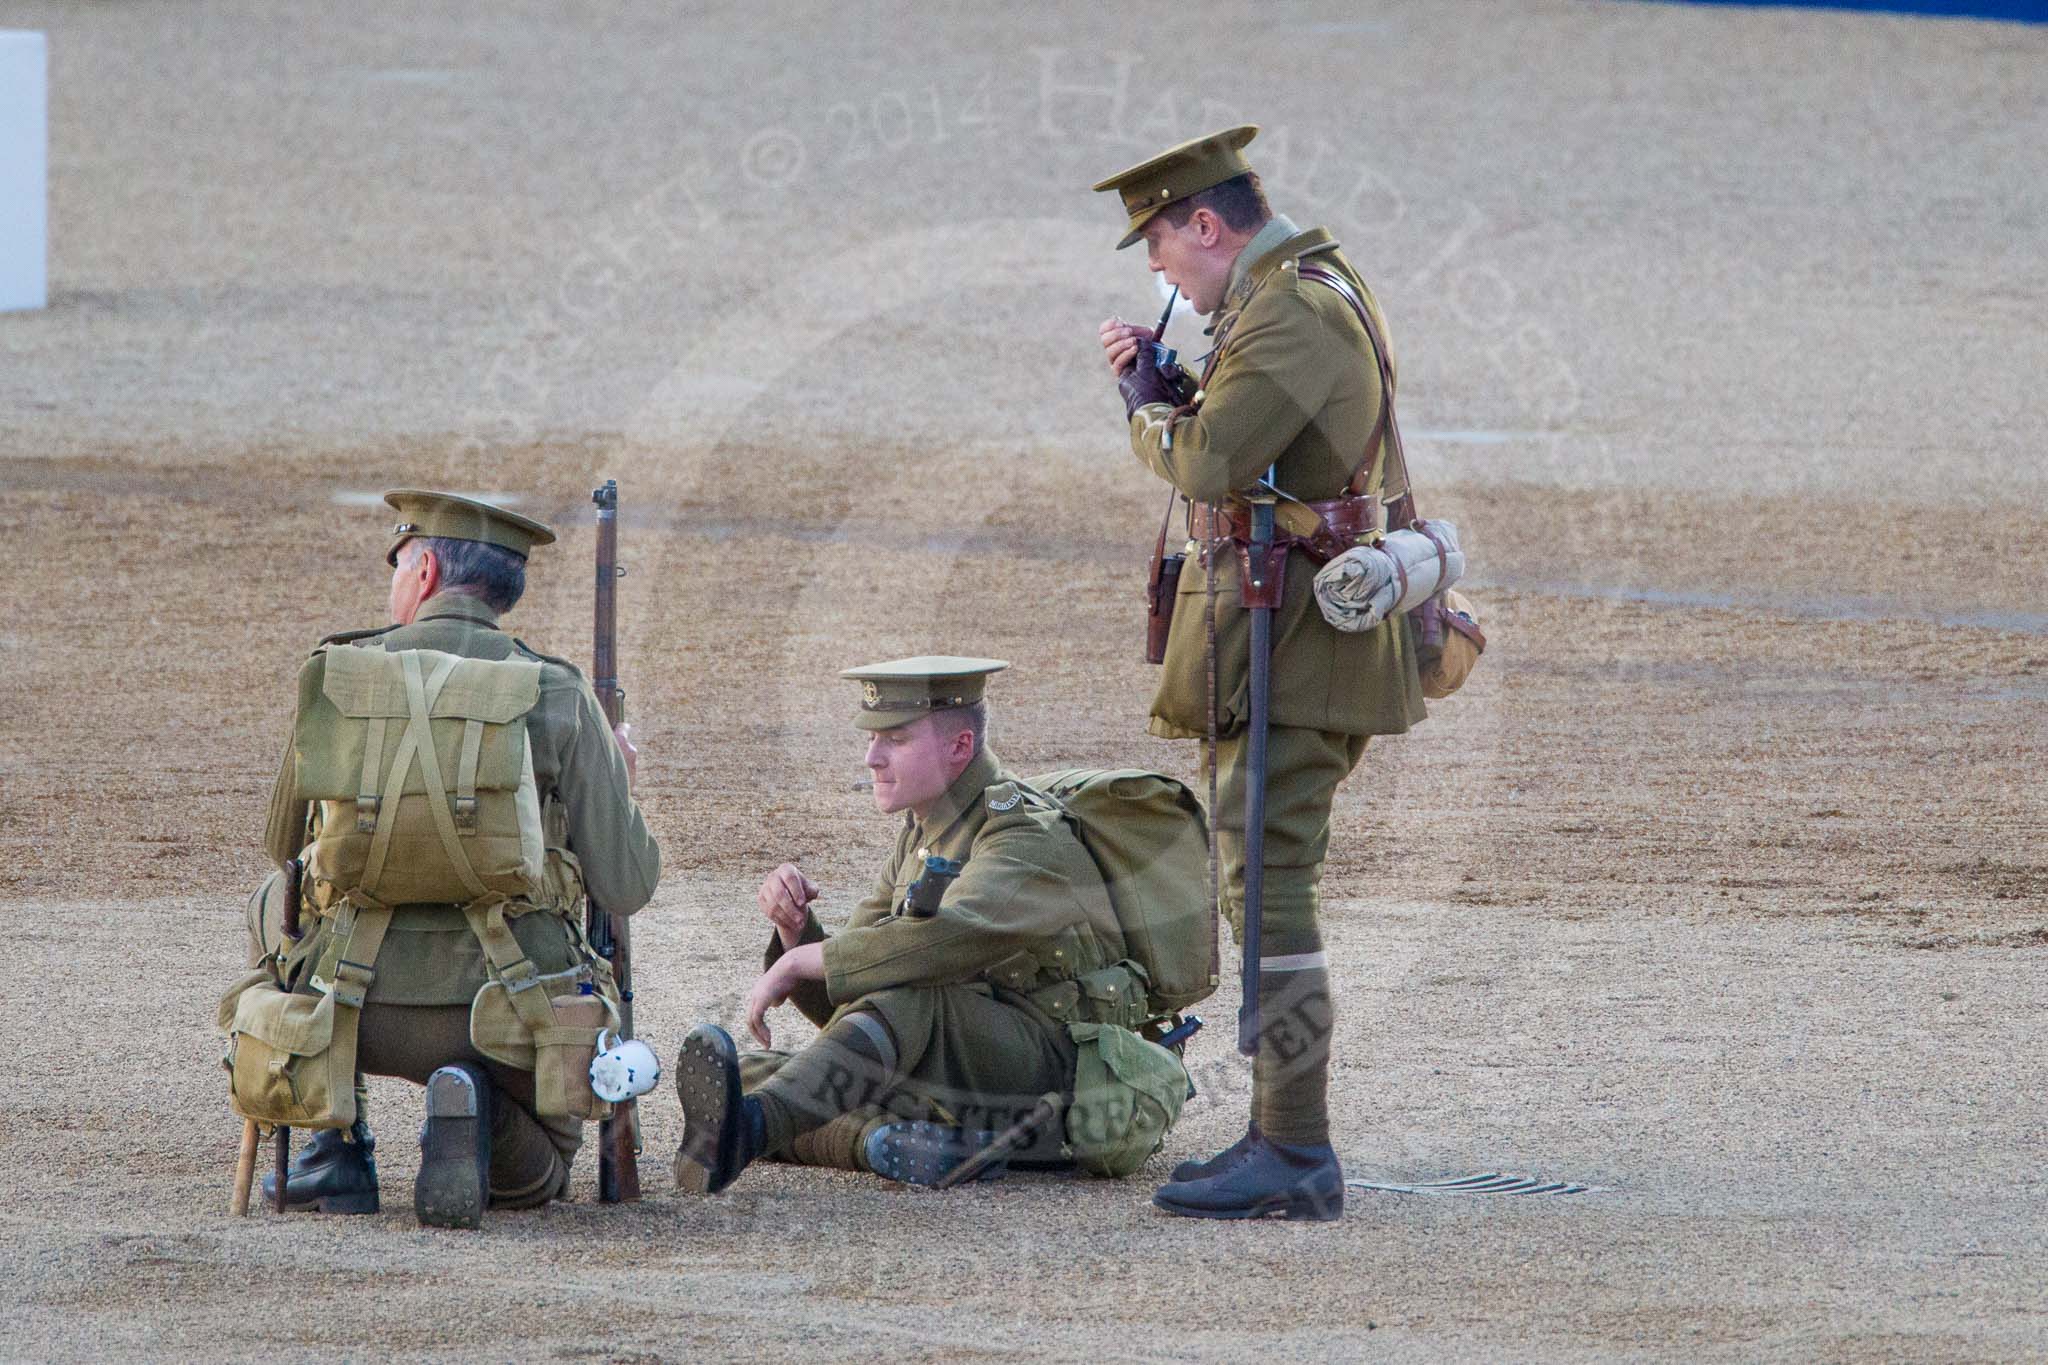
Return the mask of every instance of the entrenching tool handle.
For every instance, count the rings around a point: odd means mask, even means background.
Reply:
[[[259,1129],[255,1120],[245,1119],[243,1127],[229,1210],[231,1216],[240,1217],[247,1216],[255,1175],[255,1162],[259,1139]]]
[[[616,632],[617,581],[625,572],[618,562],[617,520],[618,492],[615,479],[592,492],[597,520],[592,688],[609,724],[615,728],[623,721],[623,691],[617,679]],[[638,1169],[639,1131],[636,1101],[630,1099],[616,1104],[610,1117],[600,1121],[598,1183],[601,1203],[636,1202],[641,1197]],[[586,934],[594,950],[609,961],[619,993],[620,1037],[633,1037],[630,929],[625,916],[611,914],[593,901],[587,907]]]
[[[1242,1000],[1239,1017],[1238,1050],[1243,1056],[1256,1057],[1261,1029],[1259,971],[1261,957],[1264,823],[1266,796],[1272,606],[1253,606],[1250,624],[1250,709],[1245,800],[1246,822],[1243,881]],[[1267,571],[1274,534],[1274,503],[1270,495],[1252,499],[1251,572]],[[1253,583],[1249,590],[1258,591],[1263,585]]]

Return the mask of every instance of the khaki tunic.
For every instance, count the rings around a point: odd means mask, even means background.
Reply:
[[[1280,490],[1306,502],[1339,496],[1364,456],[1383,395],[1365,329],[1335,290],[1300,278],[1296,264],[1305,258],[1348,279],[1385,330],[1375,299],[1325,230],[1313,229],[1289,237],[1251,263],[1220,309],[1212,329],[1222,349],[1207,378],[1199,412],[1176,416],[1166,404],[1146,405],[1130,419],[1132,446],[1141,462],[1195,502],[1216,502],[1250,486],[1274,465]],[[1410,625],[1404,616],[1357,635],[1340,632],[1326,622],[1312,600],[1313,563],[1299,550],[1288,557],[1284,599],[1273,620],[1271,724],[1352,735],[1399,734],[1426,717]],[[1206,735],[1206,575],[1192,553],[1181,580],[1161,680],[1152,708],[1151,732],[1171,739]],[[1237,556],[1225,553],[1216,562],[1218,730],[1229,736],[1249,719],[1249,612],[1240,605]]]
[[[982,984],[1000,996],[1020,995],[1054,1020],[1074,1019],[1092,1012],[1081,1000],[1090,987],[1100,991],[1122,973],[1101,973],[1128,956],[1100,871],[1057,803],[1002,770],[994,754],[982,751],[922,820],[907,816],[886,869],[842,930],[828,938],[814,916],[807,921],[802,942],[824,941],[825,981],[804,982],[791,1001],[822,1027],[839,1008],[873,994],[901,987]],[[964,864],[932,917],[910,917],[899,909],[929,854]],[[781,956],[780,936],[771,938],[768,963]]]
[[[498,628],[496,615],[472,596],[444,592],[423,603],[412,625],[329,636],[326,643],[374,641],[388,650],[429,649],[469,658],[500,660],[517,656],[541,662],[540,700],[528,716],[528,734],[549,846],[569,852],[590,895],[609,911],[629,915],[648,903],[659,877],[659,852],[629,791],[625,764],[594,694],[575,665],[537,652]],[[368,1001],[395,1005],[467,1005],[488,978],[482,950],[457,906],[399,906],[382,950]],[[580,962],[572,926],[581,906],[568,904],[563,915],[530,912],[512,920],[513,933],[542,973],[565,970]],[[288,742],[271,804],[265,846],[278,865],[298,855],[306,841],[308,804],[292,800],[292,750]]]

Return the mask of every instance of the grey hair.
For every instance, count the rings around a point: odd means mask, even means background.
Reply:
[[[473,596],[496,613],[509,612],[522,597],[525,589],[525,560],[518,555],[501,547],[478,541],[438,537],[419,537],[416,542],[433,553],[439,565],[441,590]]]

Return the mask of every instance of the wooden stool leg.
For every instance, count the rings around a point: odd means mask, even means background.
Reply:
[[[287,1212],[287,1180],[291,1142],[291,1129],[281,1124],[276,1129],[275,1185],[274,1212],[281,1214]]]
[[[253,1187],[259,1132],[256,1121],[245,1119],[240,1143],[240,1147],[229,1211],[231,1216],[246,1216]]]

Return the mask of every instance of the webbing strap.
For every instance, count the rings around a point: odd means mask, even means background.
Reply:
[[[484,725],[481,720],[473,718],[466,721],[458,765],[454,817],[458,829],[465,835],[474,834],[478,829],[476,783]]]
[[[1319,266],[1300,266],[1298,272],[1303,279],[1313,280],[1332,289],[1348,304],[1361,323],[1373,351],[1382,386],[1383,401],[1369,441],[1367,455],[1346,490],[1355,496],[1371,486],[1384,460],[1389,478],[1398,483],[1398,490],[1389,495],[1386,480],[1382,480],[1382,502],[1394,507],[1406,498],[1412,521],[1412,488],[1405,459],[1405,451],[1395,410],[1395,385],[1385,341],[1375,320],[1347,279]],[[1394,517],[1389,519],[1389,529],[1400,529]]]
[[[427,806],[452,867],[472,897],[483,897],[488,890],[477,876],[458,836],[429,723],[431,703],[417,653],[407,652],[401,656],[411,718],[407,735],[417,735],[416,752],[426,790]],[[451,655],[437,668],[431,682],[435,698],[459,660]]]
[[[322,954],[309,982],[314,989],[332,996],[338,1005],[361,1010],[375,972],[375,962],[393,915],[393,907],[371,902],[361,902],[352,895],[343,901],[325,938]]]
[[[375,975],[375,963],[393,916],[393,908],[386,906],[366,906],[356,912],[346,938],[337,950],[329,992],[337,1005],[358,1010],[362,1008]]]
[[[438,667],[429,687],[421,685],[418,655],[409,652],[399,655],[408,688],[409,720],[384,781],[385,788],[378,802],[376,825],[359,885],[373,896],[379,888],[403,792],[405,779],[417,754],[423,750],[432,768],[423,767],[435,789],[429,793],[430,804],[435,806],[438,825],[447,819],[445,790],[440,788],[438,764],[427,719],[432,701],[459,660],[451,655]],[[465,857],[458,865],[467,887],[475,880]],[[483,888],[478,882],[471,894],[482,894]]]
[[[463,907],[463,913],[505,989],[508,1001],[522,1022],[532,1031],[556,1027],[556,1020],[552,1005],[545,992],[532,989],[539,984],[539,970],[527,957],[509,927],[504,912],[505,897],[497,894],[488,894]]]
[[[356,801],[357,833],[371,833],[375,828],[378,811],[377,780],[381,766],[386,735],[386,717],[379,716],[371,719],[367,734],[363,764]]]

